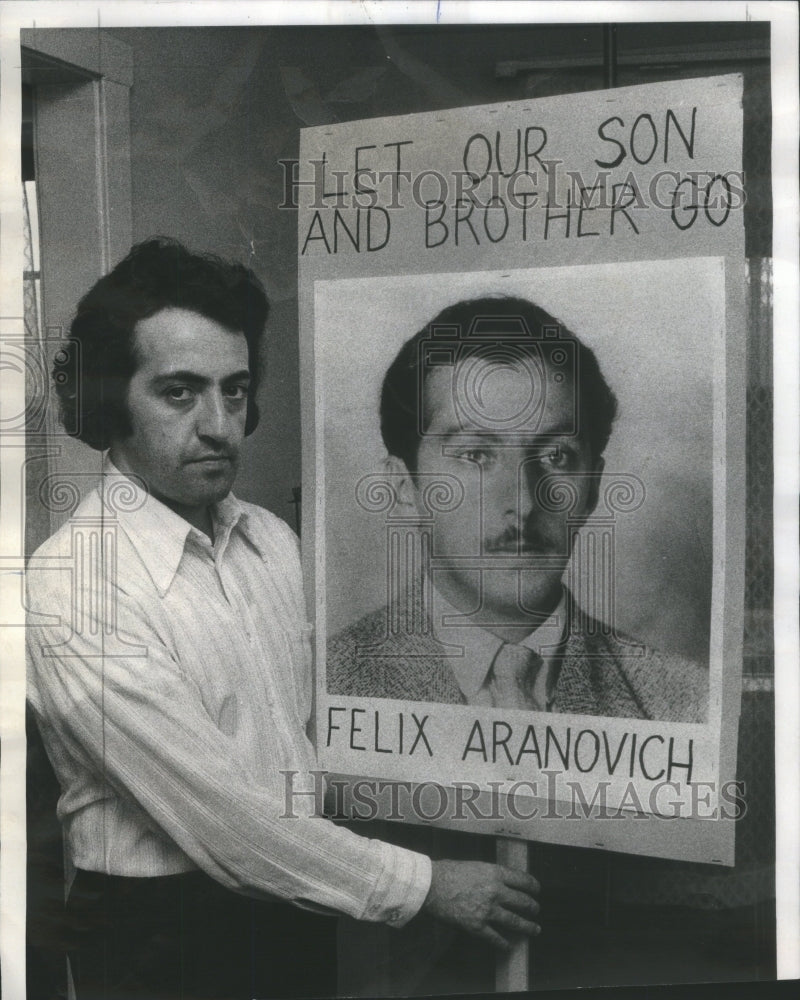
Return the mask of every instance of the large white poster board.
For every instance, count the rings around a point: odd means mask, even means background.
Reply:
[[[322,768],[362,781],[332,785],[350,812],[519,837],[732,865],[737,798],[735,749],[740,697],[744,517],[742,125],[740,77],[710,78],[304,129],[297,173],[306,496],[303,525],[307,572],[316,624],[317,738]],[[521,616],[514,644],[553,610],[537,597],[561,566],[566,590],[540,661],[547,669],[548,698],[507,702],[497,696],[496,649],[506,637],[492,613],[515,584]],[[618,403],[600,479],[564,456],[588,431],[547,426],[547,390],[583,392],[572,352],[590,347]],[[411,478],[381,437],[380,386],[402,346],[417,333],[416,411],[419,466]],[[501,299],[534,304],[557,323],[536,330],[528,319],[510,333],[487,306]],[[498,512],[489,464],[508,460],[520,452],[516,499]],[[550,447],[554,429],[561,435],[527,512],[520,514],[536,446]],[[480,299],[484,318],[463,324],[430,324],[447,306]],[[495,360],[478,372],[475,340],[486,339]],[[491,534],[502,518],[546,525]],[[444,397],[455,414],[453,426],[438,428]],[[580,397],[575,405],[586,423],[595,418]],[[569,340],[566,352],[547,342],[552,337]]]

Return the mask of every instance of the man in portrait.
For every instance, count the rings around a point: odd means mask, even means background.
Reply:
[[[527,299],[492,296],[450,304],[404,343],[385,375],[380,396],[380,429],[387,453],[385,478],[399,509],[427,540],[420,548],[422,566],[410,573],[386,573],[390,581],[405,575],[409,586],[390,593],[388,603],[331,637],[327,649],[328,693],[581,714],[688,722],[706,721],[708,670],[680,656],[659,652],[618,631],[613,613],[611,563],[602,564],[585,609],[564,581],[581,534],[590,536],[604,468],[604,451],[612,433],[618,404],[592,350],[554,317]],[[595,608],[610,608],[610,621],[593,616]],[[598,544],[598,558],[610,559]]]

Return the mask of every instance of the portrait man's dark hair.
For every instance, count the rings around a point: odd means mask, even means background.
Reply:
[[[81,300],[69,334],[71,338],[53,371],[63,424],[82,441],[99,451],[108,448],[114,439],[125,439],[132,430],[125,400],[129,381],[139,365],[135,347],[135,324],[165,309],[178,308],[198,313],[233,332],[243,332],[247,343],[250,375],[245,432],[250,435],[258,424],[259,412],[255,400],[260,378],[260,349],[269,308],[263,285],[251,270],[238,263],[228,263],[215,256],[194,254],[174,239],[156,238],[138,244],[110,273],[101,278]]]
[[[594,353],[558,320],[538,306],[522,298],[498,296],[459,301],[447,307],[404,343],[385,375],[381,391],[380,408],[381,433],[389,454],[401,459],[411,473],[416,472],[418,452],[422,438],[421,428],[426,419],[423,398],[424,385],[434,368],[421,360],[426,354],[421,348],[425,342],[434,341],[434,331],[452,329],[455,336],[464,340],[483,321],[492,338],[489,350],[496,346],[502,350],[504,330],[517,350],[537,352],[543,338],[557,336],[559,342],[574,345],[576,391],[577,433],[590,447],[595,460],[601,456],[608,442],[617,409],[617,399],[604,378]],[[519,334],[521,329],[529,341],[529,349]]]

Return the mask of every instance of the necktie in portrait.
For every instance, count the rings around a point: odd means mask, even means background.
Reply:
[[[540,655],[526,646],[504,642],[501,646],[496,655],[490,671],[489,686],[492,697],[492,703],[495,707],[512,708],[524,708],[542,711],[547,710],[547,699],[542,669],[544,662]]]

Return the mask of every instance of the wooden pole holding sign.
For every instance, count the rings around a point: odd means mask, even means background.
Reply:
[[[498,953],[495,976],[496,992],[513,992],[524,991],[529,988],[528,975],[530,944],[527,937],[518,941],[508,953]],[[524,841],[499,836],[496,840],[496,860],[498,864],[527,871],[528,844]]]

